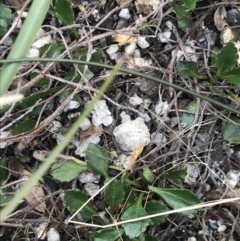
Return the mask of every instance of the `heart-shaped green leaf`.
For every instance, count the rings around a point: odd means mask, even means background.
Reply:
[[[116,180],[114,180],[105,188],[104,193],[105,194],[104,197],[105,201],[109,206],[113,208],[115,207],[124,201],[125,195],[125,191],[123,186],[120,181]]]
[[[240,68],[235,68],[231,70],[226,72],[222,75],[221,74],[221,78],[226,80],[232,83],[236,84],[240,84]]]
[[[176,64],[176,68],[178,72],[181,77],[186,78],[194,77],[200,79],[206,79],[207,77],[206,75],[202,75],[198,74],[198,67],[196,62],[192,61],[178,61]]]
[[[160,201],[153,200],[151,200],[147,202],[145,209],[148,214],[149,215],[156,214],[168,211],[168,208],[164,205],[159,202]],[[165,222],[167,215],[162,215],[164,216],[160,216],[153,218],[150,219],[153,224],[154,225],[158,225]]]
[[[178,183],[183,181],[187,173],[187,169],[183,169],[181,170],[172,170],[166,173],[166,178],[167,178],[174,181],[174,182]]]
[[[196,5],[196,0],[182,0],[182,1],[185,5],[187,8],[192,10],[195,9]]]
[[[80,173],[85,171],[89,169],[88,168],[86,164],[85,166],[79,164],[72,160],[71,160],[64,162],[65,161],[60,161],[53,164],[51,168],[50,173],[54,178],[62,182],[68,182],[76,178]]]
[[[220,52],[217,56],[216,61],[217,72],[217,76],[221,78],[222,74],[224,74],[225,71],[229,71],[230,70],[237,64],[238,58],[239,58],[237,49],[233,43],[231,42],[229,42],[222,48]]]
[[[188,14],[185,7],[179,5],[175,3],[171,3],[171,6],[178,17],[182,17],[187,15]]]
[[[31,130],[34,129],[35,125],[36,125],[36,121],[34,120],[26,120],[16,126],[14,128],[12,132],[13,135],[17,135]]]
[[[74,212],[75,212],[89,199],[87,195],[84,193],[80,191],[70,190],[66,190],[64,193],[64,201],[69,211]],[[93,207],[88,203],[87,206],[86,204],[82,210],[82,211],[86,211],[92,214],[96,214],[97,213]]]
[[[124,232],[124,230],[122,229],[115,229],[112,228],[108,229],[103,229],[96,232],[92,234],[92,237],[94,241],[114,241],[121,236]]]
[[[87,164],[89,168],[101,174],[106,178],[108,178],[108,168],[111,157],[109,152],[104,148],[98,145],[93,144],[89,144],[86,154]]]
[[[57,17],[62,23],[66,25],[70,25],[74,23],[74,14],[72,6],[70,1],[66,0],[55,0],[54,10]]]
[[[240,120],[237,118],[233,116],[231,116],[230,119],[235,122],[236,122],[236,124],[229,122],[225,122],[223,128],[222,132],[223,134],[223,139],[231,144],[240,144]]]
[[[143,220],[135,222],[127,223],[122,225],[124,228],[125,233],[129,236],[130,239],[132,239],[141,235],[141,233],[145,232],[149,224],[149,219],[145,219],[147,220]],[[142,199],[140,196],[137,201],[125,211],[121,217],[121,220],[128,220],[145,216],[147,216],[147,213],[142,206],[141,201],[142,203]]]

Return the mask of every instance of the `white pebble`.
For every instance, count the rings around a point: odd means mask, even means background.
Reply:
[[[50,229],[47,233],[47,241],[60,241],[60,236],[58,232],[55,230],[57,229],[51,228]]]
[[[86,183],[84,186],[84,188],[86,192],[89,196],[93,196],[99,191],[100,187],[97,185],[93,183]]]
[[[122,118],[121,123],[124,123],[130,120],[131,120],[130,114],[129,116],[125,111],[122,111],[120,114],[121,120]]]
[[[101,176],[102,175],[98,174],[88,171],[84,171],[86,172],[81,172],[83,173],[79,174],[79,181],[82,183],[98,183],[100,180]]]
[[[121,10],[119,14],[119,17],[123,18],[127,20],[129,20],[131,16],[129,12],[129,9],[128,8],[125,8],[121,9]]]
[[[89,130],[89,128],[91,125],[91,123],[89,119],[87,118],[85,118],[83,122],[82,121],[82,125],[81,123],[80,126],[81,130],[86,131],[88,128]]]
[[[143,99],[139,97],[135,92],[134,95],[129,98],[130,105],[131,104],[135,106],[140,105],[143,101]]]
[[[159,146],[164,145],[167,141],[166,137],[161,133],[157,133],[156,135],[156,132],[153,132],[151,135],[151,140],[155,145]]]
[[[140,48],[145,49],[149,47],[150,46],[148,42],[147,42],[145,37],[138,37],[137,39],[137,43]]]
[[[218,232],[224,232],[227,228],[227,226],[226,225],[222,225],[218,227]]]
[[[171,32],[169,31],[165,31],[167,32],[158,33],[157,36],[158,40],[162,43],[169,43],[170,41]]]

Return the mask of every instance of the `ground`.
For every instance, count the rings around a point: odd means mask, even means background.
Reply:
[[[210,101],[215,100],[223,104],[239,110],[239,85],[216,77],[217,66],[214,56],[229,42],[238,43],[237,31],[230,34],[230,41],[226,35],[233,27],[240,25],[240,3],[231,1],[162,1],[130,0],[102,1],[91,0],[87,1],[72,1],[70,6],[73,10],[74,24],[64,24],[64,13],[55,9],[58,1],[54,2],[43,23],[42,29],[29,52],[28,57],[43,57],[87,60],[113,66],[123,60],[123,68],[146,75],[138,76],[134,73],[121,71],[117,73],[112,82],[65,149],[58,157],[58,161],[71,163],[71,172],[66,168],[59,173],[54,172],[61,167],[57,166],[46,172],[35,188],[32,195],[26,195],[8,218],[0,224],[0,240],[53,240],[49,237],[55,229],[61,240],[94,240],[92,234],[99,229],[85,225],[77,225],[66,222],[74,212],[67,206],[63,194],[68,190],[83,190],[89,197],[96,194],[91,204],[96,212],[104,212],[101,221],[93,216],[86,223],[99,224],[105,220],[107,225],[112,222],[109,214],[112,210],[104,199],[104,192],[99,191],[107,177],[115,177],[122,171],[127,170],[127,177],[138,186],[130,185],[137,199],[140,190],[146,194],[148,184],[164,189],[190,190],[201,202],[218,201],[224,199],[240,197],[240,136],[238,115]],[[12,198],[23,183],[38,169],[42,162],[61,141],[77,119],[88,105],[111,72],[106,66],[98,66],[64,63],[52,63],[24,62],[8,91],[11,94],[22,93],[25,97],[21,103],[0,109],[1,200],[2,207]],[[185,215],[178,213],[170,214],[160,225],[149,225],[144,233],[157,239],[144,238],[147,240],[189,240],[240,240],[240,200],[202,208],[197,214]],[[13,25],[18,10],[27,11],[30,5],[8,0],[8,4],[1,0],[1,6],[11,8],[13,16],[10,24],[0,43],[1,59],[5,59],[19,31],[21,23]],[[80,166],[85,169],[89,153],[90,143],[94,144],[94,153],[104,148],[103,154],[110,157],[106,172],[94,163],[89,172],[75,171]],[[185,61],[192,61],[197,64],[197,75],[188,77],[179,66]],[[159,200],[171,210],[172,205],[152,192],[148,195],[143,194],[143,200]],[[147,79],[148,75],[182,87],[181,90]],[[197,98],[194,92],[211,98],[209,101]],[[154,178],[151,182],[143,173],[147,169]],[[134,45],[131,53],[127,53],[126,46]],[[185,2],[197,2],[193,9]],[[130,240],[129,236],[122,234],[122,240]],[[44,223],[43,233],[37,229]],[[115,211],[124,208],[119,204]],[[77,176],[70,178],[67,172]],[[145,240],[141,236],[133,240]],[[65,16],[71,15],[68,11]]]

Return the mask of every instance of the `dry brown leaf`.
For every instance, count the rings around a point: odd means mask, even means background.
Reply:
[[[40,182],[33,187],[32,187],[30,191],[25,197],[26,201],[30,204],[34,205],[35,203],[39,201],[45,196],[42,186],[41,187]],[[44,213],[46,208],[46,204],[43,200],[43,202],[35,207],[36,210]],[[23,170],[23,176],[26,182],[29,178],[30,178],[32,174],[28,171],[27,170]],[[23,183],[20,185],[24,185],[24,181]]]
[[[80,130],[79,133],[78,131],[80,137],[87,137],[91,135],[100,136],[101,136],[102,132],[100,128],[97,126],[91,125],[93,126],[88,127],[90,128],[85,131]]]
[[[214,21],[215,25],[219,31],[222,31],[227,24],[225,18],[227,14],[226,10],[224,6],[219,6],[216,10],[214,14]]]
[[[131,155],[130,160],[130,169],[132,173],[133,171],[133,166],[135,163],[137,159],[141,154],[143,150],[144,146],[145,145],[140,145],[134,149]]]
[[[78,5],[78,9],[83,13],[84,17],[88,17],[86,16],[88,15],[86,10],[84,6],[82,5]]]
[[[129,32],[125,34],[118,34],[114,35],[112,40],[114,41],[112,42],[117,42],[119,46],[124,46],[124,45],[132,43],[137,41],[137,38],[130,35],[134,34],[130,32]]]

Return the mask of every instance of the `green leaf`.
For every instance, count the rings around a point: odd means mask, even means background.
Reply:
[[[74,13],[72,7],[71,2],[67,0],[55,0],[55,3],[54,10],[57,17],[62,23],[66,25],[70,25],[74,23]]]
[[[5,34],[7,30],[7,28],[10,24],[12,19],[12,11],[11,9],[6,7],[0,6],[0,37],[3,37]]]
[[[155,177],[153,173],[148,167],[144,167],[143,170],[143,176],[146,180],[147,182],[152,183],[154,181]]]
[[[235,46],[232,42],[229,42],[222,48],[220,52],[217,56],[216,61],[217,72],[217,76],[221,77],[222,74],[226,71],[230,70],[237,64],[238,58],[238,56],[239,58],[237,49]]]
[[[187,113],[183,113],[182,117],[181,118],[181,123],[184,128],[188,128],[192,126],[193,123],[195,118],[195,114]],[[186,108],[186,110],[190,112],[195,113],[197,107],[197,103],[196,101],[192,101]]]
[[[221,78],[226,80],[232,83],[236,84],[240,84],[240,68],[235,68],[231,70],[226,72],[222,75],[221,74]]]
[[[65,162],[64,161],[60,161],[55,163],[51,166],[50,173],[54,178],[62,182],[68,182],[74,179],[81,173],[89,169],[87,168],[89,167],[81,165],[72,160],[69,160]]]
[[[124,232],[124,230],[122,229],[116,229],[110,228],[108,229],[103,229],[96,232],[91,235],[94,241],[113,241],[120,237]]]
[[[35,125],[36,125],[36,121],[34,120],[25,120],[25,121],[14,127],[12,133],[13,135],[17,135],[31,130],[34,129]]]
[[[0,185],[2,185],[2,184],[5,179],[6,172],[7,168],[6,170],[7,161],[6,157],[2,157],[0,160]]]
[[[82,74],[84,71],[84,65],[79,65],[81,64],[77,65],[78,69],[78,70],[77,72],[77,70],[74,66],[70,68],[69,72],[66,74],[65,79],[76,83],[79,83],[82,78],[82,76],[78,73],[79,70]],[[90,70],[86,70],[84,76],[87,80],[90,80],[94,75]]]
[[[149,186],[149,189],[154,192],[161,196],[165,201],[167,203],[174,209],[178,209],[180,208],[187,207],[201,203],[197,196],[190,191],[186,189],[164,189],[158,188],[151,186]],[[194,210],[183,211],[182,213],[186,215],[193,214],[191,213],[195,213],[199,210],[194,209]]]
[[[78,211],[79,208],[89,199],[87,195],[84,193],[80,191],[70,190],[66,190],[64,193],[64,201],[69,211],[74,212]],[[82,210],[82,211],[86,211],[92,214],[97,214],[97,213],[93,207],[88,203],[87,206],[86,204]]]
[[[178,17],[183,17],[187,15],[188,14],[185,7],[179,5],[175,3],[171,3],[171,6]]]
[[[215,64],[216,62],[217,55],[220,51],[220,49],[219,48],[215,46],[212,50],[210,54],[210,62],[211,64]]]
[[[189,15],[188,15],[178,18],[177,23],[178,23],[178,27],[184,30],[185,30],[191,26],[191,19]]]
[[[145,235],[145,241],[159,241],[159,239],[154,236],[149,235]]]
[[[178,61],[176,64],[176,68],[178,72],[181,77],[186,78],[194,77],[199,79],[203,79],[207,78],[207,76],[198,74],[198,70],[197,63],[193,61]]]
[[[240,120],[237,118],[233,116],[231,116],[230,119],[235,122],[237,123],[235,124],[234,124],[230,122],[225,122],[223,126],[222,135],[223,133],[223,139],[231,144],[240,144]]]
[[[111,157],[109,152],[104,148],[98,145],[93,144],[89,144],[86,154],[87,164],[89,168],[101,174],[106,178],[108,177],[108,168]]]
[[[1,206],[8,203],[14,196],[15,195],[10,195],[0,194],[0,204]]]
[[[95,62],[100,62],[102,60],[103,56],[103,55],[102,51],[98,51],[94,52],[91,56],[91,57],[90,61]]]
[[[151,200],[147,202],[145,209],[148,214],[149,215],[156,214],[168,211],[169,210],[166,206],[162,204],[158,201],[154,200]],[[160,216],[153,218],[150,219],[153,225],[158,225],[165,222],[166,219],[168,215],[162,215],[164,216]]]
[[[43,54],[45,58],[58,58],[61,53],[65,48],[63,44],[55,43],[48,43],[50,44],[46,44],[40,48],[40,56],[43,57]],[[47,64],[46,62],[45,64]]]
[[[113,208],[117,206],[124,201],[125,197],[125,191],[123,186],[120,181],[116,180],[114,180],[105,188],[104,193],[104,199],[107,204],[111,207]]]
[[[196,5],[196,0],[182,0],[182,1],[185,5],[187,8],[192,10],[195,9]]]
[[[147,228],[149,224],[150,220],[148,219],[144,219],[146,220],[136,221],[138,222],[127,223],[122,225],[124,228],[125,233],[129,236],[130,239],[140,236]],[[142,198],[140,197],[134,204],[125,211],[121,217],[121,220],[128,220],[145,216],[147,216],[147,213],[142,206],[141,201],[142,203]]]
[[[11,9],[6,7],[0,6],[0,37],[3,37],[5,34],[7,30],[7,28],[10,24],[12,19],[12,13]]]
[[[6,7],[0,6],[0,18],[5,20],[8,25],[10,25],[12,18],[12,10],[10,8]]]
[[[180,170],[172,170],[166,173],[166,178],[167,178],[177,183],[182,182],[184,180],[187,173],[187,169],[184,169]]]

